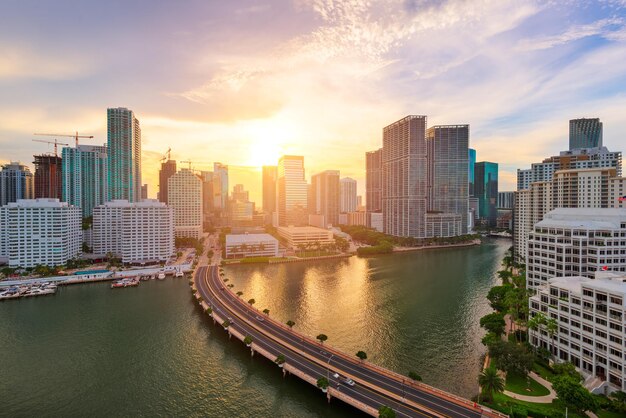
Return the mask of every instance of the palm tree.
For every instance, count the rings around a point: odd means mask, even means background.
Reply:
[[[286,324],[291,330],[293,327],[296,323],[294,321],[290,320],[289,319],[286,323]]]
[[[243,294],[243,292],[241,291],[239,291],[235,294],[239,297],[241,297]]]
[[[492,397],[489,399],[493,399],[493,393],[500,393],[504,391],[505,383],[503,378],[499,376],[497,369],[493,368],[488,368],[483,370],[479,376],[479,384],[483,392]]]
[[[356,354],[357,357],[362,361],[366,360],[367,359],[367,355],[366,352],[362,351],[358,351]]]
[[[255,302],[256,302],[254,298],[252,298],[248,300],[248,302],[251,306],[255,304]]]
[[[553,318],[548,318],[550,319],[547,319],[545,324],[547,333],[550,337],[552,342],[551,347],[551,354],[556,355],[555,349],[554,338],[554,337],[558,330],[558,325],[557,321]]]
[[[268,317],[269,315],[270,310],[266,308],[266,309],[263,310],[263,313],[267,315]]]
[[[323,334],[320,334],[315,338],[320,341],[321,345],[322,344],[328,339],[327,335]]]

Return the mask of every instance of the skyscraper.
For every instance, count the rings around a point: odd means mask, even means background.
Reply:
[[[469,154],[468,150],[469,138],[469,125],[448,125],[446,126],[435,126],[428,129],[426,138],[428,158],[428,179],[429,201],[428,210],[432,212],[439,212],[460,215],[462,220],[461,229],[462,234],[467,233],[468,217],[468,176]]]
[[[489,227],[495,227],[497,222],[497,214],[498,184],[498,164],[490,162],[478,162],[475,166],[475,197],[478,198],[479,206],[479,214],[480,218],[484,219]]]
[[[227,208],[228,198],[228,166],[215,161],[214,165],[213,178],[213,186],[214,200],[213,205],[215,210],[219,212],[226,212]]]
[[[3,165],[0,174],[0,206],[3,206],[11,202],[15,202],[19,199],[32,199],[34,196],[34,191],[33,176],[28,167],[18,162],[11,162],[11,163]]]
[[[189,169],[183,168],[168,179],[168,205],[174,209],[174,218],[175,238],[189,237],[197,239],[201,239],[203,231],[202,190],[202,180]]]
[[[143,184],[141,187],[141,199],[142,201],[148,199],[148,184]]]
[[[383,153],[382,157],[383,177],[383,188],[382,204],[384,233],[396,236],[425,238],[425,225],[424,221],[427,209],[427,154],[425,138],[426,128],[426,116],[411,115],[383,128]]]
[[[573,119],[569,121],[569,149],[571,150],[585,148],[593,148],[602,147],[603,125],[598,118],[582,118],[578,119]]]
[[[83,217],[91,217],[95,207],[104,204],[108,199],[108,155],[106,146],[80,145],[76,148],[65,147],[62,151],[62,200],[81,209]]]
[[[339,221],[340,203],[340,175],[338,170],[327,170],[311,176],[311,201],[309,207],[309,212],[313,214],[322,215],[324,218],[323,226],[326,227],[329,225],[338,225]]]
[[[378,212],[382,210],[382,148],[375,151],[366,152],[366,212]]]
[[[476,154],[476,150],[474,149],[469,148],[469,156],[468,154],[469,160],[468,180],[469,186],[469,197],[473,197],[474,195],[474,186],[475,172]]]
[[[168,204],[168,179],[177,172],[177,168],[176,161],[169,159],[166,161],[161,163],[161,168],[159,172],[159,201]]]
[[[352,212],[356,212],[357,202],[357,181],[351,178],[347,177],[340,180],[340,212],[345,213]]]
[[[277,202],[278,226],[301,226],[308,224],[307,203],[307,183],[305,179],[304,166],[304,157],[300,156],[287,156],[280,157],[277,168]]]
[[[263,200],[262,204],[264,212],[271,214],[276,211],[276,192],[277,170],[277,166],[262,166],[262,183],[263,181],[262,190],[263,194],[262,198]]]
[[[34,155],[34,162],[35,167],[34,180],[34,188],[35,198],[52,198],[61,199],[62,195],[62,158],[55,155],[45,154],[40,155]]]
[[[136,202],[141,200],[141,133],[139,121],[131,110],[124,108],[108,108],[107,113],[108,161],[109,166],[108,177],[109,200],[120,199]]]
[[[201,171],[202,189],[203,208],[203,212],[204,222],[209,222],[212,215],[213,215],[214,205],[213,178],[213,172],[209,171]]]

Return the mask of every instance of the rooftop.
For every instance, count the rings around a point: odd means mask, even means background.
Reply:
[[[276,238],[269,234],[262,233],[260,234],[232,234],[226,235],[226,245],[233,244],[240,244],[255,243],[265,241],[277,242]]]
[[[626,273],[620,272],[605,271],[596,272],[595,279],[579,276],[559,277],[548,280],[550,285],[558,288],[571,291],[578,294],[582,294],[582,287],[592,288],[596,290],[619,293],[626,295]],[[626,299],[622,302],[626,307]]]
[[[593,229],[620,229],[621,223],[626,222],[626,209],[622,208],[557,208],[545,215],[544,219],[536,224],[535,227],[563,227]]]
[[[325,229],[320,228],[311,226],[283,226],[276,228],[280,231],[281,230],[286,231],[290,233],[328,233],[329,231]]]

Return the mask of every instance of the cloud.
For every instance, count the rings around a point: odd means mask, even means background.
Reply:
[[[37,50],[28,46],[20,46],[0,44],[0,80],[38,79],[49,80],[68,80],[83,76],[92,71],[92,66],[77,54],[65,54],[62,56],[54,55],[44,50]]]

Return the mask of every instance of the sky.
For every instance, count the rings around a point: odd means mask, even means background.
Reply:
[[[155,198],[160,157],[171,147],[172,159],[191,160],[193,169],[209,169],[214,160],[231,165],[231,186],[242,181],[255,201],[261,202],[259,166],[275,164],[281,154],[305,155],[306,178],[325,169],[340,169],[341,175],[358,179],[360,194],[364,194],[365,152],[381,147],[383,127],[409,114],[428,115],[428,126],[440,124],[470,124],[470,147],[477,149],[477,160],[499,162],[500,190],[515,190],[516,171],[568,148],[568,119],[599,116],[604,124],[604,143],[610,150],[623,151],[626,140],[626,0],[588,1],[473,0],[469,1],[388,0],[180,1],[67,1],[3,0],[0,4],[0,163],[18,160],[32,165],[32,154],[52,151],[48,145],[32,141],[34,132],[70,133],[75,131],[96,137],[82,143],[101,144],[106,142],[106,107],[127,107],[135,112],[142,126],[143,178]]]

